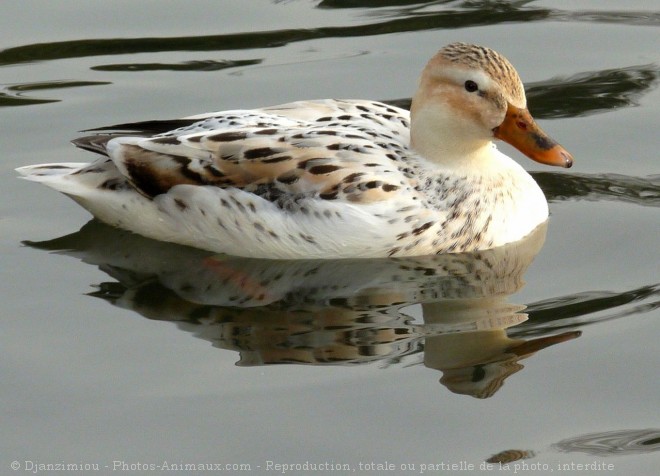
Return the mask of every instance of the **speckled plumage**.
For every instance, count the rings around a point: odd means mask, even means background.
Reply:
[[[446,165],[436,157],[423,156],[411,145],[409,112],[378,102],[362,100],[319,100],[297,102],[263,109],[227,111],[194,116],[175,122],[186,125],[167,132],[139,134],[139,125],[116,128],[130,131],[91,136],[73,141],[78,146],[105,156],[90,164],[45,164],[18,169],[31,180],[42,182],[70,196],[102,221],[151,237],[234,255],[265,258],[334,258],[404,256],[486,249],[520,239],[547,218],[547,205],[539,188],[522,168],[495,149],[488,139],[467,157],[476,167]],[[485,95],[480,100],[501,108],[503,98],[524,92],[516,73],[491,50],[456,43],[442,50],[434,61],[456,63],[461,68],[477,68],[494,78],[498,74],[514,74],[513,84],[495,89],[504,93]]]

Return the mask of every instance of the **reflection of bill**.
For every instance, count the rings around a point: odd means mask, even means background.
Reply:
[[[484,398],[492,395],[509,375],[522,368],[519,361],[544,347],[576,337],[578,333],[511,339],[506,329],[526,321],[525,306],[508,303],[509,296],[523,287],[523,275],[543,244],[546,229],[542,226],[524,240],[499,248],[475,253],[392,259],[364,260],[271,261],[220,256],[203,251],[151,240],[90,221],[79,233],[33,246],[62,250],[100,268],[120,282],[103,284],[95,295],[152,319],[179,322],[182,328],[220,348],[234,350],[240,353],[238,365],[249,366],[281,363],[349,365],[376,362],[395,363],[419,354],[426,366],[444,372],[441,382],[454,392]],[[422,319],[413,319],[412,315],[420,310]]]
[[[425,342],[425,366],[443,371],[443,376],[439,381],[454,393],[470,395],[479,398],[488,398],[495,394],[502,386],[506,378],[521,370],[523,366],[519,361],[527,358],[546,347],[573,339],[581,335],[579,331],[570,332],[529,340],[508,338],[505,328],[496,327],[490,330],[467,333],[460,333],[428,337]]]

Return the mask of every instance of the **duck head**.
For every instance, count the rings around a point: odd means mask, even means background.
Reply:
[[[505,141],[533,160],[547,165],[571,167],[574,159],[565,149],[547,135],[536,123],[527,109],[525,90],[517,72],[507,59],[489,48],[463,43],[452,43],[439,51],[428,63],[422,73],[418,90],[413,98],[411,109],[411,145],[424,157],[435,162],[448,164],[457,160],[462,161],[469,157],[482,156],[479,152],[490,150],[493,137]]]

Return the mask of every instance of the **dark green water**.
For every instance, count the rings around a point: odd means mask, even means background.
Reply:
[[[0,456],[2,474],[160,474],[174,464],[241,464],[245,474],[504,474],[566,474],[655,475],[660,464],[658,363],[660,192],[657,126],[660,122],[659,12],[654,2],[468,1],[236,1],[200,2],[10,2],[0,5],[0,195],[2,402],[4,406]],[[82,129],[133,121],[174,118],[214,110],[254,107],[320,97],[381,99],[406,107],[423,64],[440,46],[457,40],[481,43],[506,54],[525,80],[531,112],[577,159],[570,171],[543,168],[500,146],[532,171],[550,201],[551,215],[546,234],[497,252],[417,260],[327,263],[312,262],[278,263],[213,257],[204,252],[143,239],[91,222],[86,212],[56,192],[16,179],[13,168],[31,163],[87,161],[91,156],[67,143]],[[37,464],[90,464],[87,472],[48,471]],[[218,467],[205,467],[177,474],[218,474]]]

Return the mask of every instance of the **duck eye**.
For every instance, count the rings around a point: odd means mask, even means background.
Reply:
[[[467,80],[464,84],[466,91],[470,92],[474,92],[478,90],[479,89],[477,83],[471,80]]]

